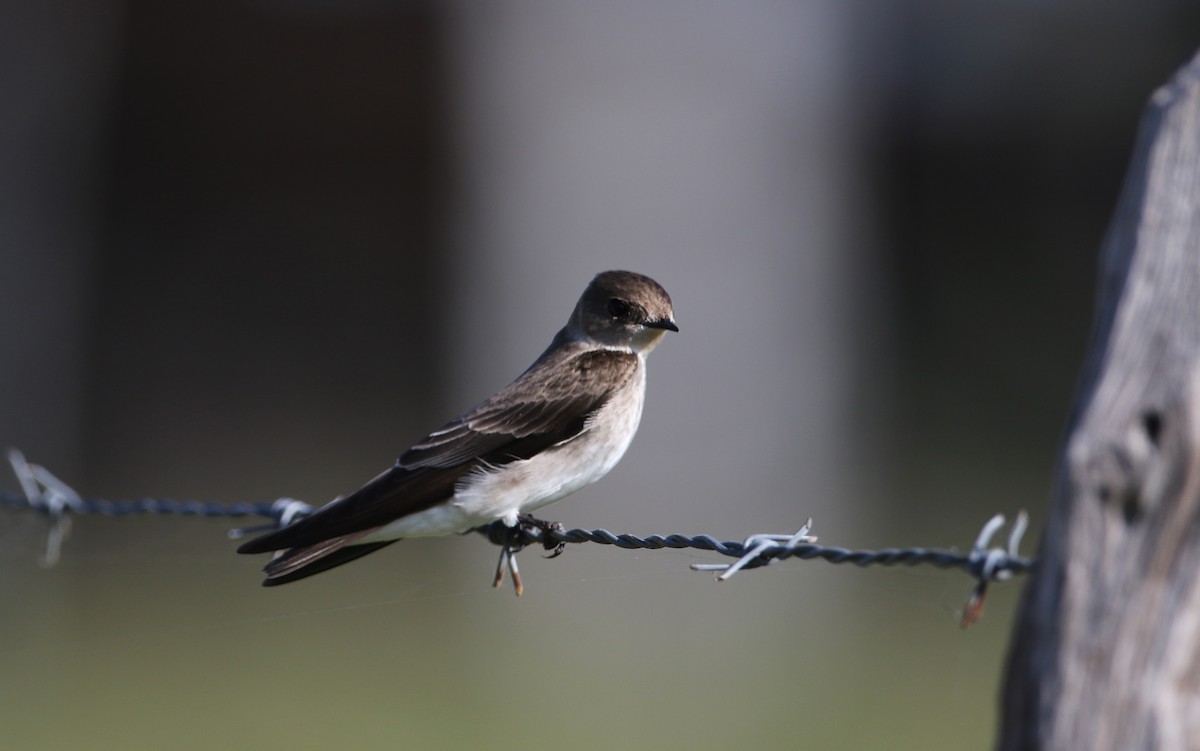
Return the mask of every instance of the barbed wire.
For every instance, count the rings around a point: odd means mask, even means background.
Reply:
[[[915,547],[860,550],[817,545],[810,518],[798,531],[788,534],[754,534],[741,541],[722,541],[708,535],[648,535],[616,534],[604,529],[571,529],[526,518],[514,529],[497,522],[475,530],[502,548],[494,584],[499,585],[506,565],[519,595],[522,587],[515,554],[527,546],[542,545],[555,558],[567,544],[590,542],[625,549],[695,549],[714,552],[738,560],[722,564],[690,564],[692,570],[716,572],[716,581],[726,581],[741,570],[759,568],[787,558],[820,559],[833,564],[851,563],[860,566],[930,565],[964,570],[978,581],[965,605],[961,621],[964,629],[981,617],[989,583],[1008,580],[1035,567],[1035,560],[1020,555],[1019,546],[1028,527],[1028,515],[1022,510],[1013,524],[1005,547],[993,547],[991,541],[1005,524],[1005,517],[997,513],[983,526],[970,552]],[[228,536],[234,539],[279,528],[314,512],[317,508],[297,499],[283,498],[269,502],[227,504],[154,498],[116,501],[83,497],[43,467],[28,462],[18,449],[8,451],[8,459],[22,489],[19,493],[0,491],[0,506],[43,513],[50,521],[42,564],[49,567],[57,563],[71,527],[71,516],[100,515],[114,517],[144,514],[214,518],[260,517],[270,520],[267,524],[229,530]]]

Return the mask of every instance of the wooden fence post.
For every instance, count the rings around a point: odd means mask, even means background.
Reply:
[[[1038,567],[1026,591],[1014,634],[1004,691],[999,745],[1001,749],[1200,749],[1200,53],[1152,97],[1145,111],[1130,170],[1103,249],[1093,339],[1059,465],[1054,501],[1040,547]]]

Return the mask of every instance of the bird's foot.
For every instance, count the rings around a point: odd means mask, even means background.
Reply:
[[[561,533],[566,529],[561,523],[544,521],[527,514],[519,515],[516,526],[508,527],[501,520],[477,529],[484,534],[494,543],[502,547],[493,581],[493,587],[498,587],[503,583],[505,568],[509,571],[517,597],[523,593],[523,586],[515,555],[529,545],[540,542],[548,553],[545,558],[555,558],[565,550],[566,543],[557,539],[553,533]]]
[[[559,522],[550,522],[536,518],[528,514],[518,516],[518,527],[523,527],[537,532],[531,535],[535,539],[540,538],[545,550],[550,553],[543,558],[552,559],[562,554],[567,546],[565,541],[556,541],[551,533],[561,533],[565,531],[564,525]]]
[[[530,541],[527,534],[519,524],[509,528],[500,520],[478,529],[487,535],[490,540],[501,548],[493,582],[493,587],[498,587],[503,583],[505,567],[510,573],[515,593],[519,597],[523,592],[523,585],[516,559],[516,554],[527,546]]]

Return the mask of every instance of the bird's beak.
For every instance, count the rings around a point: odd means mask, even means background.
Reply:
[[[646,321],[643,325],[646,327],[652,328],[663,329],[675,332],[680,330],[674,321],[668,318],[666,319]]]

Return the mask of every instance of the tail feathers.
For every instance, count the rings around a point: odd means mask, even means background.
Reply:
[[[336,537],[308,546],[290,549],[270,562],[264,569],[267,577],[263,582],[263,586],[276,586],[307,577],[349,562],[392,544],[396,540],[359,544],[352,544],[354,540],[361,538],[371,530]]]

